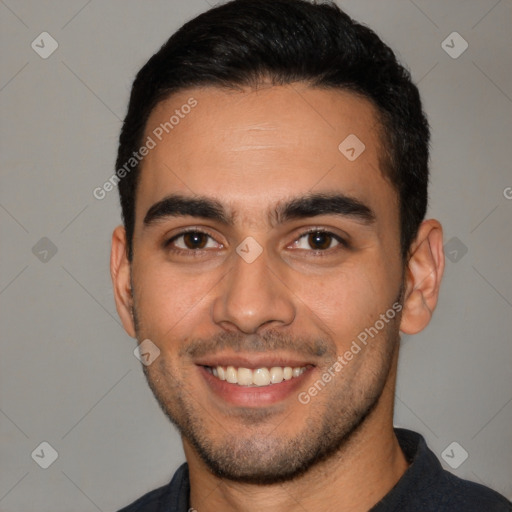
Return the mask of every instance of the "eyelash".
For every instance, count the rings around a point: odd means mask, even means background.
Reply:
[[[164,248],[176,254],[184,254],[191,255],[189,254],[197,255],[202,253],[206,249],[189,249],[173,248],[171,245],[173,242],[189,233],[200,233],[214,239],[211,234],[207,232],[197,228],[192,228],[183,231],[172,237],[164,242]]]
[[[192,228],[180,232],[164,242],[164,248],[176,254],[184,254],[191,255],[189,254],[199,255],[209,249],[188,249],[174,248],[171,246],[173,242],[189,233],[201,233],[215,240],[211,234],[199,228]],[[338,242],[340,246],[346,249],[350,248],[349,243],[341,237],[325,229],[319,228],[312,228],[300,234],[293,243],[294,243],[311,234],[319,233],[328,235]],[[310,249],[316,256],[321,257],[326,255],[337,248],[336,246],[332,248],[324,249]]]
[[[339,246],[322,250],[323,249],[310,249],[315,255],[320,257],[329,255],[327,254],[341,247],[348,249],[350,244],[345,239],[334,233],[325,229],[319,228],[312,228],[302,233],[296,240],[296,242],[307,236],[311,234],[322,233],[320,234],[328,235],[338,242]]]

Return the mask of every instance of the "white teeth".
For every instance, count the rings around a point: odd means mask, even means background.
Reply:
[[[259,386],[266,386],[270,384],[270,373],[268,369],[266,368],[260,368],[253,371],[252,381],[254,385]]]
[[[226,370],[226,381],[230,383],[237,383],[238,381],[238,373],[236,369],[232,366],[228,366]]]
[[[270,380],[273,384],[282,382],[283,380],[283,375],[284,373],[283,368],[279,367],[272,367],[270,370]]]
[[[237,368],[233,366],[229,366],[226,368],[220,366],[209,368],[210,373],[221,380],[225,380],[230,383],[245,386],[267,386],[271,384],[276,384],[280,383],[284,380],[288,380],[300,376],[306,369],[306,367],[272,367],[269,369],[264,367],[253,370],[248,368],[242,367]]]
[[[247,368],[239,368],[238,371],[238,376],[237,383],[244,386],[251,385],[253,382],[253,371]]]
[[[294,377],[298,377],[302,372],[300,367],[294,367],[292,372],[292,376]]]

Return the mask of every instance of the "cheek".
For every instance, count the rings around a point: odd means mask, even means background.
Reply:
[[[327,276],[302,279],[296,283],[296,294],[310,311],[309,315],[320,321],[320,328],[327,328],[342,343],[348,343],[367,327],[374,325],[375,321],[390,308],[397,295],[399,287],[399,275],[388,270],[385,264],[376,262],[373,258],[373,265],[350,264],[334,269]]]
[[[137,268],[134,264],[133,275],[134,285],[136,293],[137,314],[142,331],[141,335],[163,342],[169,337],[181,339],[191,334],[191,325],[197,325],[198,316],[204,317],[208,308],[208,293],[219,279],[206,274],[190,275],[180,272],[179,268],[172,268],[163,264],[153,265],[149,262],[142,268]]]

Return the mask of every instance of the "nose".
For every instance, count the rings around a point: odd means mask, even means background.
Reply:
[[[259,331],[263,326],[276,328],[290,325],[295,318],[296,308],[292,299],[293,295],[277,272],[270,268],[267,255],[264,250],[255,260],[249,263],[237,254],[233,255],[234,262],[232,268],[221,282],[212,306],[212,313],[213,321],[224,329],[233,331],[238,330],[244,333],[253,334]]]

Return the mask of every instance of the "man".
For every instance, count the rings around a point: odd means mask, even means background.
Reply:
[[[313,4],[304,0],[236,0],[212,9],[184,25],[138,73],[120,138],[117,169],[124,224],[113,233],[111,265],[117,308],[127,333],[139,340],[148,382],[163,410],[180,431],[187,460],[168,485],[141,498],[123,511],[390,511],[509,511],[510,503],[496,492],[445,473],[419,434],[393,428],[393,404],[400,331],[411,335],[426,328],[436,304],[444,265],[442,227],[436,220],[424,220],[427,203],[429,131],[417,90],[388,47],[372,31],[351,20],[333,4]]]

